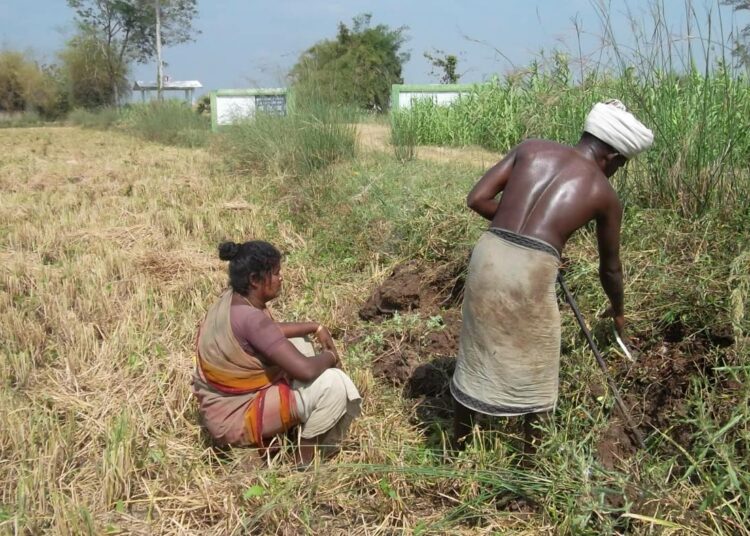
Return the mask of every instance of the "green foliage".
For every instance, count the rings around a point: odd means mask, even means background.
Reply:
[[[354,18],[351,28],[340,22],[336,40],[323,40],[304,52],[290,73],[297,94],[304,99],[312,95],[330,103],[351,105],[368,110],[383,110],[387,108],[391,85],[403,81],[401,75],[403,65],[410,56],[400,50],[406,40],[406,27],[392,29],[383,23],[371,28],[371,15],[364,14]]]
[[[90,110],[82,108],[78,108],[70,112],[67,119],[71,123],[86,128],[100,129],[105,130],[117,124],[121,117],[119,110],[114,107],[105,107],[94,110]]]
[[[221,151],[231,166],[243,172],[290,176],[296,179],[302,179],[337,162],[354,157],[356,147],[356,126],[352,124],[353,113],[344,108],[334,107],[324,104],[302,104],[298,101],[288,115],[258,114],[253,118],[227,128],[220,141]]]
[[[65,48],[60,54],[71,106],[91,109],[115,105],[119,102],[120,97],[128,92],[128,63],[123,59],[118,59],[114,52],[104,39],[90,27],[81,26],[77,34],[67,43]]]
[[[431,75],[438,77],[441,83],[446,84],[453,84],[458,83],[461,76],[457,71],[458,61],[458,56],[451,54],[447,54],[441,50],[435,50],[432,52],[425,52],[424,57],[429,61],[432,66]]]
[[[198,114],[186,103],[176,100],[166,100],[162,102],[154,101],[147,104],[133,105],[124,111],[123,126],[128,130],[145,139],[165,144],[190,147],[200,147],[207,144],[210,134],[210,120],[206,117]]]
[[[211,108],[210,99],[210,95],[206,94],[200,98],[197,102],[196,107],[196,112],[201,115],[206,115],[210,116]]]
[[[77,22],[94,29],[97,33],[111,48],[111,59],[116,62],[128,57],[144,64],[156,55],[155,29],[155,2],[151,0],[68,0],[68,5],[75,10]],[[161,39],[163,47],[191,41],[196,31],[192,26],[192,22],[197,13],[197,0],[160,0]]]
[[[640,119],[655,132],[655,143],[651,149],[633,161],[617,178],[621,191],[628,200],[650,207],[678,207],[684,215],[700,216],[716,206],[731,210],[738,208],[737,202],[747,196],[750,191],[746,154],[750,154],[750,134],[747,129],[736,128],[750,113],[750,94],[746,78],[732,75],[720,65],[714,73],[701,74],[695,71],[682,75],[671,72],[652,71],[648,78],[638,77],[630,70],[619,76],[590,73],[582,84],[573,84],[567,60],[559,54],[549,71],[533,64],[526,75],[476,86],[471,93],[448,106],[439,106],[428,100],[416,102],[410,109],[394,112],[392,120],[395,139],[415,130],[418,144],[451,145],[479,145],[496,151],[506,151],[525,138],[536,137],[574,144],[580,136],[585,117],[594,103],[616,96],[625,102]]]
[[[0,51],[0,111],[11,113],[29,112],[45,119],[53,119],[66,111],[67,103],[63,93],[58,70],[54,67],[40,65],[22,53],[9,50]]]

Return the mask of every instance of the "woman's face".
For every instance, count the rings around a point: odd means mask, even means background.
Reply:
[[[281,291],[282,283],[283,279],[281,273],[281,266],[280,263],[263,279],[260,289],[266,302],[278,297]]]

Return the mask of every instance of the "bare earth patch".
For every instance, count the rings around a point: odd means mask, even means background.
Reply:
[[[417,150],[417,158],[445,163],[459,162],[476,165],[482,168],[489,168],[501,159],[503,155],[477,147],[445,147],[419,146]],[[392,148],[390,144],[390,126],[381,124],[365,123],[358,125],[360,142],[363,148],[373,151],[392,152]]]

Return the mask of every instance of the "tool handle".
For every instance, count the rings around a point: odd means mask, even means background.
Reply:
[[[564,280],[561,272],[558,272],[557,280],[561,287],[565,296],[566,300],[571,307],[578,322],[583,332],[599,366],[603,372],[615,399],[615,401],[621,415],[625,420],[626,424],[633,434],[640,448],[645,450],[646,446],[642,435],[635,424],[627,408],[622,400],[618,389],[608,372],[606,364],[597,347],[590,332],[587,327],[574,299],[567,286]]]

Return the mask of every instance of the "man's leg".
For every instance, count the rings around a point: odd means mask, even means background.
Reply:
[[[464,406],[454,398],[454,426],[453,433],[452,448],[456,450],[463,450],[466,445],[466,439],[471,433],[473,426],[473,420],[474,412],[470,409]]]

